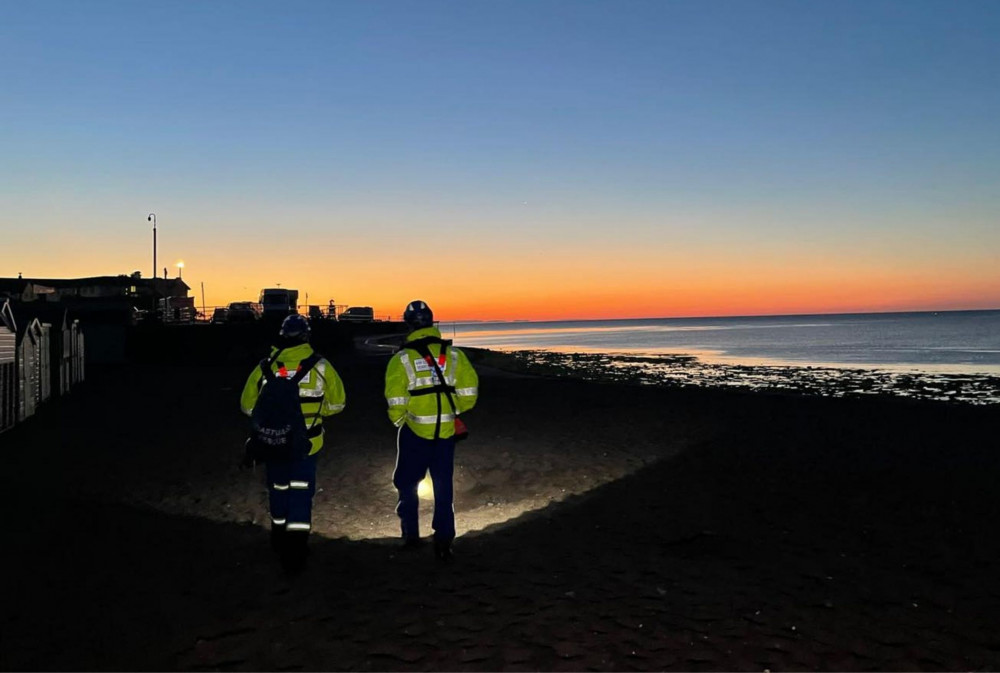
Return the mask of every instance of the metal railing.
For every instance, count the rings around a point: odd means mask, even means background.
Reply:
[[[296,312],[304,317],[311,318],[338,320],[350,305],[346,304],[337,304],[332,307],[332,314],[329,305],[299,304],[296,308]],[[229,310],[229,305],[208,306],[198,306],[193,316],[188,322],[202,323],[223,322],[229,322],[226,317],[222,317],[217,320],[213,319],[217,310]],[[395,320],[401,320],[401,318],[386,314],[375,314],[372,319],[373,322],[391,322]],[[255,318],[243,317],[235,322],[261,319],[262,315],[258,314]],[[315,307],[319,309],[318,313],[310,311],[311,307]]]

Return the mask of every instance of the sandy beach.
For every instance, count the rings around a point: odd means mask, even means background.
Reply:
[[[452,564],[436,563],[430,549],[400,552],[392,478],[396,432],[386,419],[381,387],[387,354],[345,350],[331,354],[348,390],[348,410],[327,422],[328,440],[320,460],[309,565],[300,577],[284,577],[268,546],[262,474],[237,469],[246,427],[237,398],[253,360],[193,361],[92,368],[83,387],[0,437],[4,474],[5,535],[0,669],[15,670],[995,670],[1000,667],[1000,577],[996,571],[1000,408],[905,399],[836,399],[794,394],[648,386],[512,373],[480,360],[481,402],[468,418],[473,437],[459,446],[456,461],[457,556]],[[421,525],[430,534],[428,504]]]

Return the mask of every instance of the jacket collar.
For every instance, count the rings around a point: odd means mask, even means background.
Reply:
[[[418,340],[427,337],[432,337],[441,338],[441,334],[438,328],[434,327],[427,327],[415,330],[408,335],[406,339],[406,343]]]
[[[280,359],[282,361],[300,362],[313,354],[313,349],[310,344],[305,343],[287,347],[281,350]],[[278,350],[278,346],[272,346],[270,357],[274,357]]]

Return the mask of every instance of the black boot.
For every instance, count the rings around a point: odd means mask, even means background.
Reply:
[[[284,538],[287,533],[285,524],[276,524],[272,523],[270,534],[270,542],[272,550],[277,554],[281,554],[284,546]]]
[[[401,548],[405,551],[410,551],[418,549],[423,546],[423,540],[419,537],[408,537],[403,539],[403,543],[402,541]]]
[[[452,540],[448,539],[434,539],[434,550],[435,556],[438,560],[447,562],[452,560],[453,556],[452,547]]]
[[[280,556],[283,569],[287,575],[295,575],[299,573],[304,569],[308,552],[307,542],[308,538],[308,531],[287,531],[284,536]]]

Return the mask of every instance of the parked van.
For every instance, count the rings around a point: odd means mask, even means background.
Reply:
[[[264,318],[283,318],[290,314],[297,313],[298,290],[280,288],[264,288],[260,294],[260,303]]]
[[[349,307],[339,315],[338,319],[343,322],[374,322],[374,312],[372,307]]]

